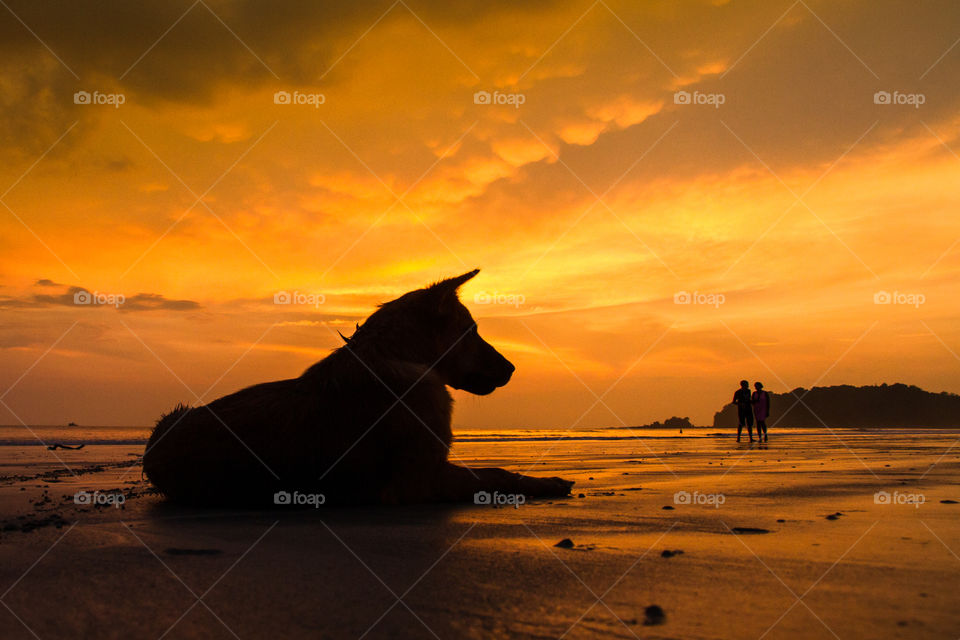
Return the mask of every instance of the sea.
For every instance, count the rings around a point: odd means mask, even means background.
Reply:
[[[670,428],[630,427],[608,427],[557,429],[541,428],[458,429],[454,427],[455,443],[571,441],[616,441],[642,439],[722,438],[735,436],[735,430],[714,427]],[[137,426],[94,426],[0,425],[0,446],[46,446],[61,444],[70,446],[85,445],[145,445],[153,427]],[[776,437],[805,437],[836,434],[846,437],[911,436],[929,433],[941,436],[960,435],[960,429],[942,429],[844,428],[826,429],[821,426],[807,428],[771,429],[770,434]]]

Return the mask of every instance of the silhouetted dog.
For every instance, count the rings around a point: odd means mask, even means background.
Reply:
[[[294,379],[258,384],[196,408],[179,406],[159,419],[143,455],[144,471],[152,483],[171,500],[203,504],[261,504],[274,502],[276,492],[319,493],[330,503],[407,503],[437,501],[470,501],[478,491],[523,494],[534,497],[567,496],[573,483],[559,478],[533,478],[494,468],[470,469],[449,463],[452,399],[445,385],[485,396],[509,381],[515,367],[478,335],[476,323],[457,297],[457,288],[477,274],[476,270],[406,294],[381,306],[356,331],[347,343]]]

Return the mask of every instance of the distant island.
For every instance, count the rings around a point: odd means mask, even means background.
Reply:
[[[696,428],[694,424],[690,421],[689,417],[680,417],[675,416],[666,419],[662,422],[656,421],[652,423],[642,425],[609,427],[615,429],[678,429],[681,431],[685,428]]]
[[[862,427],[867,428],[960,427],[960,395],[945,392],[933,393],[912,385],[897,383],[892,385],[860,386],[843,385],[813,388],[809,390],[798,388],[786,394],[770,393],[771,414],[768,425],[783,428],[812,427]],[[717,428],[737,428],[737,408],[728,404],[715,414],[713,426]]]
[[[655,421],[653,424],[645,425],[641,428],[653,428],[657,429],[668,428],[678,428],[682,430],[684,428],[694,428],[694,425],[690,421],[689,417],[683,417],[683,418],[674,416],[663,421],[665,422]]]

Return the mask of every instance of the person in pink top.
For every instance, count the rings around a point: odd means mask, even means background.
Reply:
[[[764,441],[768,441],[766,420],[769,416],[770,404],[769,394],[763,388],[763,384],[759,381],[754,384],[756,390],[751,397],[754,415],[757,423],[757,430],[758,440],[762,437]]]

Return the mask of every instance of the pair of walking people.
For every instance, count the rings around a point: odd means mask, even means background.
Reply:
[[[751,394],[748,380],[741,380],[739,389],[734,393],[733,404],[737,404],[738,412],[738,424],[737,441],[740,441],[743,428],[746,424],[750,441],[753,442],[753,423],[755,417],[757,424],[757,433],[758,441],[768,441],[766,421],[769,415],[770,405],[769,394],[764,390],[762,382],[755,382],[755,391]]]

